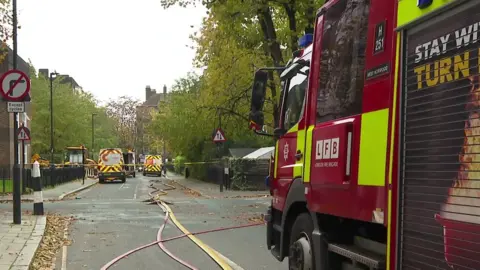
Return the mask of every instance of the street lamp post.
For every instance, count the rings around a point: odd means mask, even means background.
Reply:
[[[51,162],[53,167],[54,161],[54,138],[53,119],[53,84],[54,76],[56,76],[59,74],[56,72],[51,72],[49,76],[50,84],[50,135],[51,143],[50,147],[51,155]]]
[[[13,218],[14,224],[21,224],[21,178],[19,165],[18,144],[18,133],[17,135],[18,125],[17,118],[19,119],[18,113],[13,113],[14,129],[14,155],[13,178]],[[17,37],[17,29],[18,25],[17,18],[17,1],[13,0],[12,5],[12,22],[13,30],[12,34],[13,42],[13,69],[17,69],[17,50],[18,46]]]
[[[97,113],[92,113],[92,148],[91,146],[92,150],[91,148],[92,155],[92,159],[94,159],[94,117],[96,114]]]
[[[56,72],[52,72],[49,74],[50,86],[50,135],[51,139],[50,144],[51,142],[50,149],[51,153],[50,176],[51,183],[54,183],[53,179],[54,179],[54,143],[53,116],[53,82],[54,76],[56,76],[59,74]]]

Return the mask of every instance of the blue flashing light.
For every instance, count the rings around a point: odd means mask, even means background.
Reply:
[[[429,6],[433,3],[433,0],[417,0],[417,7],[419,7],[421,9],[427,8]]]
[[[298,42],[299,47],[304,48],[311,44],[313,41],[313,34],[306,34],[300,38]]]

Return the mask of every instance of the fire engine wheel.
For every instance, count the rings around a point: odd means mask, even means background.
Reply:
[[[313,229],[313,223],[311,218],[308,213],[301,213],[296,219],[292,227],[290,240],[289,253],[288,264],[289,262],[289,270],[313,270],[314,268],[312,254],[311,242]]]
[[[105,182],[104,178],[99,177],[101,178],[99,178],[99,183],[102,184]]]
[[[123,176],[121,180],[122,183],[125,183],[126,181],[126,176]]]
[[[137,177],[136,176],[135,172],[133,172],[133,178]]]

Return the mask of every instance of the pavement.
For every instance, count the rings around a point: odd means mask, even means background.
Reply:
[[[223,189],[223,192],[220,191],[220,186],[212,183],[206,182],[189,177],[188,179],[181,175],[172,172],[168,172],[166,177],[172,180],[183,186],[199,193],[203,196],[209,198],[224,198],[231,197],[254,196],[259,196],[264,195],[269,196],[269,190],[259,191],[250,191],[228,190]]]
[[[35,253],[42,239],[46,224],[46,216],[34,216],[26,214],[22,214],[22,223],[17,225],[12,223],[13,216],[13,212],[4,211],[0,210],[0,270],[28,270]]]
[[[98,184],[75,194],[75,200],[66,200],[44,203],[45,212],[74,217],[68,233],[71,245],[62,248],[57,256],[55,268],[59,270],[74,269],[100,269],[111,260],[132,249],[155,241],[165,215],[161,208],[156,205],[145,202],[152,190],[151,185],[161,189],[167,188],[164,184],[173,182],[163,177],[146,177],[138,173],[136,178],[127,178],[126,183],[114,183]],[[193,192],[176,184],[177,189],[169,191],[162,199],[171,203],[170,207],[180,223],[190,232],[216,229],[222,227],[262,222],[261,216],[265,211],[271,200],[268,196],[256,196],[257,192],[241,192],[229,191],[222,194],[215,190],[216,185],[206,183],[206,185],[177,176],[171,176],[175,181],[191,188],[199,189],[204,195]],[[278,262],[266,248],[265,227],[262,223],[258,226],[210,233],[196,236],[206,246],[222,254],[233,269],[287,269],[286,262]],[[111,269],[187,269],[161,251],[156,245],[137,252],[114,264]],[[163,244],[172,253],[193,265],[198,269],[220,269],[218,265],[198,246],[188,238],[183,238]],[[183,234],[170,222],[165,228],[162,234],[163,239]],[[0,211],[12,209],[11,203],[0,204]],[[21,209],[33,209],[33,203],[24,202]]]
[[[80,191],[88,188],[98,183],[97,179],[86,178],[84,185],[82,180],[77,180],[58,185],[54,187],[45,188],[42,192],[44,201],[49,201],[62,200],[66,196]],[[25,202],[28,201],[33,201],[34,197],[33,193],[31,194],[23,194],[20,199]],[[0,196],[0,201],[13,201],[12,193],[7,195]]]

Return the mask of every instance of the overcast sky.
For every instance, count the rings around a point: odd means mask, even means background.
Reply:
[[[159,0],[140,0],[136,1],[120,0],[18,0],[18,9],[20,29],[18,33],[18,53],[25,60],[31,59],[36,69],[43,68],[55,69],[62,74],[69,74],[86,90],[92,92],[100,101],[124,95],[132,96],[143,101],[145,97],[145,86],[148,85],[160,91],[165,83],[168,88],[178,78],[193,70],[192,63],[194,51],[184,45],[193,45],[188,36],[199,28],[202,20],[206,13],[204,7],[188,8],[172,7],[165,11],[160,5]]]

